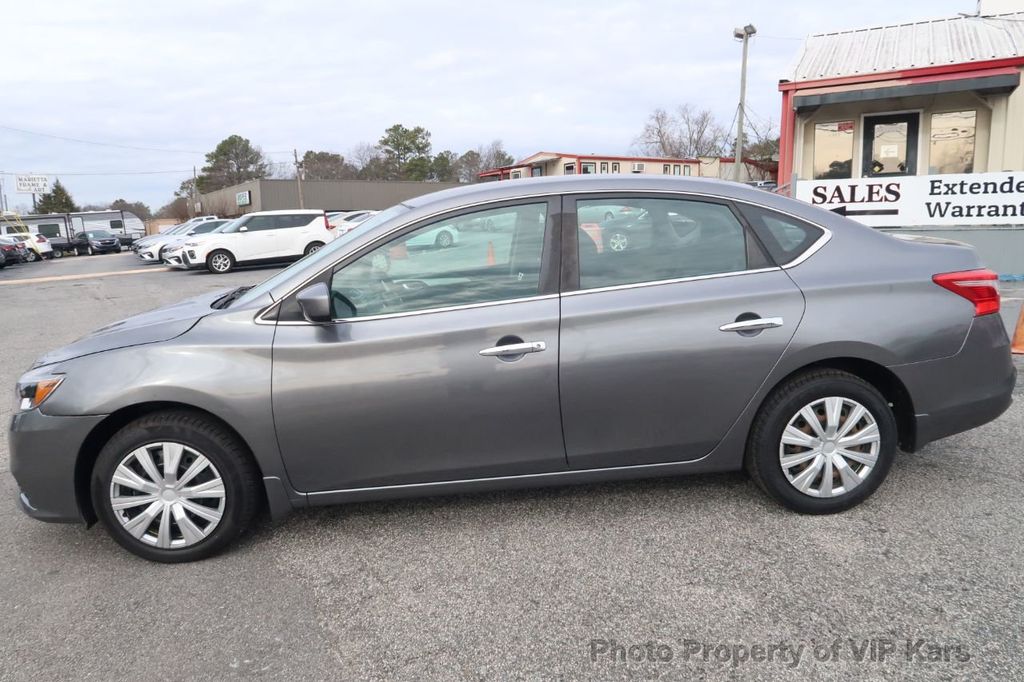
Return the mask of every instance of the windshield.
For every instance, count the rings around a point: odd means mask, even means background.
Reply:
[[[86,231],[86,235],[87,235],[89,239],[107,239],[112,238],[115,236],[107,230],[98,230],[90,230]]]
[[[196,226],[192,231],[193,234],[201,234],[213,232],[232,221],[206,221]]]
[[[398,204],[381,212],[359,224],[358,228],[338,237],[330,244],[297,261],[251,289],[238,299],[244,304],[261,297],[283,282],[292,277],[298,272],[307,268],[314,270],[325,261],[329,262],[337,257],[338,252],[345,249],[348,244],[356,237],[408,212],[410,208],[403,204]]]

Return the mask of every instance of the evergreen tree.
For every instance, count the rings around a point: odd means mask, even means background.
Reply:
[[[65,213],[76,212],[80,210],[73,200],[70,194],[58,178],[52,187],[51,192],[41,195],[37,200],[35,211],[40,214],[55,213]]]

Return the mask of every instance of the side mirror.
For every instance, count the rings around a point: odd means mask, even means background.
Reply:
[[[194,230],[190,231],[189,231],[186,236],[192,236],[196,234]]]
[[[247,232],[248,230],[248,228],[244,225],[240,227],[238,231],[241,232]]]
[[[306,320],[315,324],[324,324],[332,321],[330,291],[326,283],[320,282],[304,289],[297,294],[296,300]]]

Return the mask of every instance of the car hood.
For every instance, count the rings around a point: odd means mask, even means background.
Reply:
[[[37,360],[34,367],[52,364],[83,356],[126,347],[155,343],[172,339],[183,334],[193,327],[200,319],[213,311],[211,303],[231,292],[231,288],[199,296],[122,320],[98,329],[66,346],[47,353]]]

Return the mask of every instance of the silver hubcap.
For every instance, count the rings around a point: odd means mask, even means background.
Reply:
[[[614,233],[609,240],[609,246],[612,251],[624,251],[628,245],[628,238],[625,234],[619,233]]]
[[[779,448],[780,464],[787,479],[798,491],[813,497],[836,497],[849,492],[864,481],[876,465],[881,443],[879,428],[874,416],[860,403],[846,397],[827,397],[806,405],[789,421],[783,433]]]
[[[319,250],[322,246],[315,244],[310,246],[309,246],[307,250],[307,253],[311,254]]]
[[[215,254],[211,260],[211,264],[214,270],[221,271],[227,270],[230,266],[230,258],[224,254]]]
[[[209,536],[219,524],[223,516],[226,498],[223,480],[211,462],[196,450],[178,443],[160,442],[143,446],[128,454],[115,469],[109,493],[114,516],[131,535],[145,544],[164,549],[176,549],[194,545]]]

